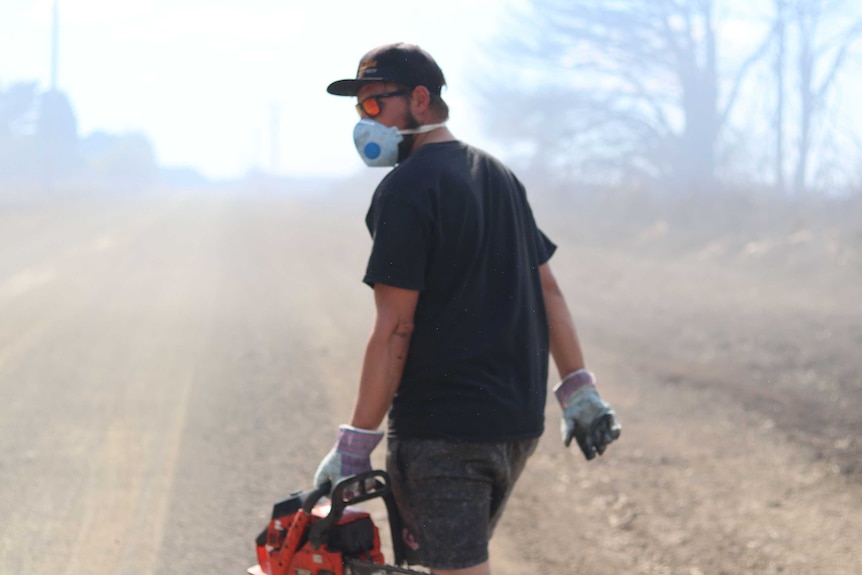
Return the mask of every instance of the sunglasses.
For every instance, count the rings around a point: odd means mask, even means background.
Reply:
[[[382,111],[381,99],[404,95],[410,92],[406,89],[400,89],[395,91],[387,92],[367,97],[355,105],[357,110],[361,114],[363,113],[371,118],[378,116]]]

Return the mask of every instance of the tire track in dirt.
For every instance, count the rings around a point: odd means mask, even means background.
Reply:
[[[33,420],[33,413],[38,413],[38,424],[24,440],[20,424],[6,439],[12,453],[19,453],[21,440],[29,444],[18,469],[10,468],[5,483],[17,500],[4,502],[5,515],[3,569],[35,573],[78,573],[94,571],[149,572],[157,549],[176,449],[170,449],[182,431],[184,377],[170,377],[195,352],[183,343],[189,335],[183,313],[167,318],[147,314],[146,305],[180,308],[188,303],[173,282],[177,275],[166,273],[164,263],[157,254],[163,244],[151,241],[165,232],[164,222],[171,219],[175,201],[151,205],[141,221],[137,212],[109,251],[100,242],[95,250],[71,248],[54,256],[58,280],[32,294],[19,294],[27,312],[20,315],[22,321],[29,317],[45,324],[7,363],[3,386],[22,385],[13,421]],[[50,540],[53,553],[45,555],[33,542],[31,531],[38,530],[41,540]],[[154,364],[177,384],[168,391],[153,373]],[[66,246],[75,246],[73,238],[89,235],[87,227],[70,233]]]
[[[315,231],[317,222],[308,220],[300,207],[289,198],[251,196],[228,198],[229,216],[222,220],[218,237],[211,249],[217,256],[211,284],[213,302],[211,329],[206,339],[192,398],[167,520],[164,542],[156,566],[156,572],[242,572],[255,561],[253,540],[268,520],[272,504],[296,490],[310,488],[315,466],[333,443],[340,404],[330,391],[345,352],[337,318],[333,318],[326,303],[318,301],[318,292],[328,293],[331,274],[315,259],[315,252],[330,234],[328,230]]]

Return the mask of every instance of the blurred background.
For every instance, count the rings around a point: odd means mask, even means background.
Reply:
[[[452,128],[459,136],[527,170],[570,185],[620,185],[679,191],[747,187],[788,196],[844,196],[859,190],[860,140],[860,8],[855,2],[830,0],[627,2],[442,0],[427,10],[383,0],[372,9],[349,2],[288,3],[265,0],[213,4],[192,0],[113,3],[99,0],[24,0],[4,4],[0,16],[0,177],[5,186],[46,184],[69,187],[109,180],[130,185],[219,182],[261,173],[273,177],[328,177],[350,175],[362,168],[351,145],[350,132],[355,119],[351,103],[323,91],[331,80],[353,76],[360,56],[375,45],[397,41],[417,43],[434,55],[447,75]]]
[[[590,368],[623,423],[623,435],[602,458],[588,463],[559,444],[557,404],[547,402],[547,428],[491,543],[494,573],[858,575],[862,564],[862,302],[862,4],[855,0],[441,0],[432,3],[244,0],[3,0],[0,14],[0,574],[169,573],[243,573],[254,561],[254,538],[267,523],[272,503],[309,486],[314,470],[350,414],[373,310],[371,292],[361,281],[371,241],[363,222],[372,190],[388,170],[366,168],[353,148],[354,100],[326,94],[330,81],[354,76],[360,57],[374,46],[399,41],[417,43],[433,55],[446,75],[451,132],[503,159],[525,183],[538,224],[559,247],[551,263],[574,314]],[[378,447],[373,462],[382,467],[386,450]]]

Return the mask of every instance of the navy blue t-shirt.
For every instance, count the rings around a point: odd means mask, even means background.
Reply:
[[[389,435],[396,437],[426,438],[443,437],[471,441],[502,441],[539,436],[543,431],[548,367],[549,335],[538,267],[549,260],[556,247],[537,227],[522,184],[503,164],[484,152],[457,141],[424,145],[386,176],[375,191],[366,221],[374,242],[364,281],[419,291],[414,327],[403,376],[389,412]]]

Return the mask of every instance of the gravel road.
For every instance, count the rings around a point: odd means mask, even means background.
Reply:
[[[272,503],[291,491],[309,487],[316,464],[334,440],[336,426],[348,417],[372,313],[371,291],[360,282],[369,244],[362,202],[333,203],[243,190],[0,204],[0,568],[0,574],[241,574],[254,560],[253,539],[264,526]],[[694,250],[647,250],[578,236],[549,214],[543,227],[561,246],[552,263],[571,302],[591,366],[624,425],[623,436],[602,459],[588,464],[559,444],[557,405],[548,404],[548,428],[491,546],[495,575],[551,573],[694,575],[760,573],[851,575],[862,573],[862,472],[860,468],[862,307],[848,284],[859,286],[860,270],[823,265],[809,282],[789,271]],[[846,286],[825,294],[822,285]],[[371,509],[384,525],[379,506]]]

